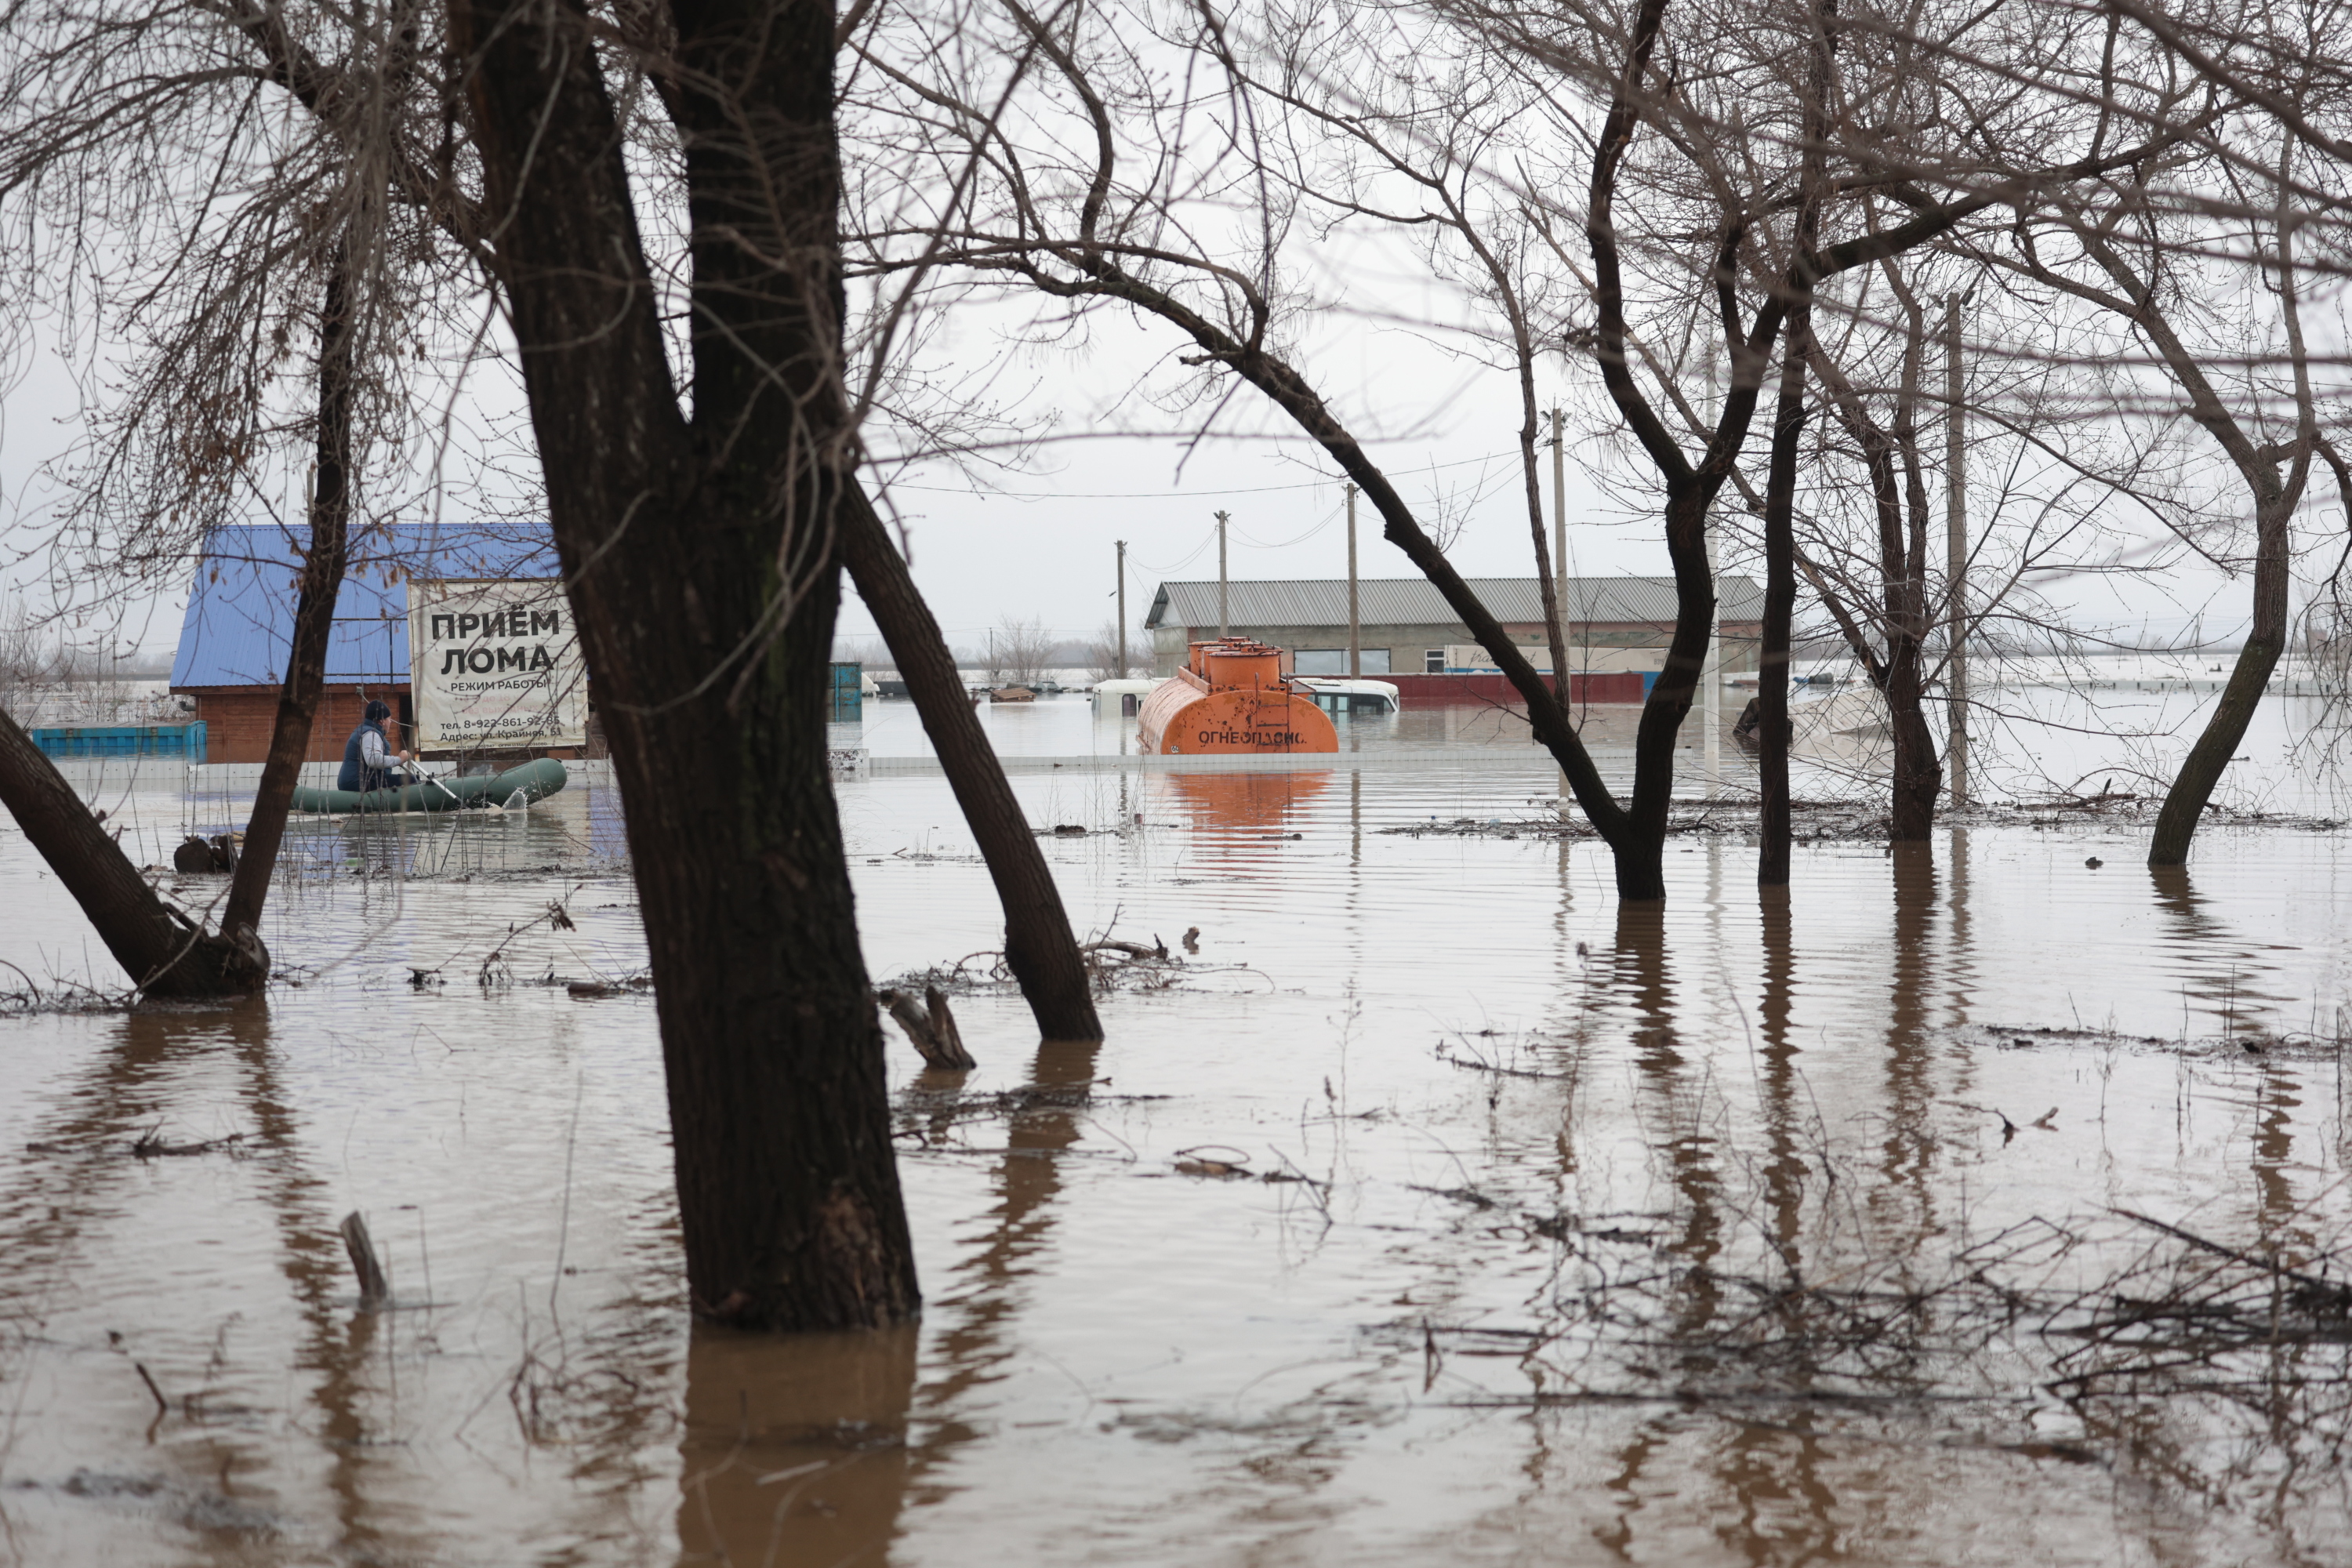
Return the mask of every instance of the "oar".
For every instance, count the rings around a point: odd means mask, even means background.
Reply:
[[[463,798],[457,795],[439,777],[425,771],[420,765],[416,769],[417,775],[420,780],[430,783],[438,788],[453,801],[462,807],[465,804]]]

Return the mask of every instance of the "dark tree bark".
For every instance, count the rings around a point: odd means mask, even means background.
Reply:
[[[352,351],[348,243],[335,247],[321,308],[315,475],[307,547],[284,678],[271,740],[221,922],[223,932],[257,931],[321,697],[326,659],[348,553]]]
[[[1665,539],[1676,586],[1677,616],[1663,671],[1652,689],[1637,725],[1632,826],[1627,847],[1617,851],[1621,899],[1664,899],[1663,847],[1672,793],[1675,742],[1701,676],[1711,634],[1716,589],[1705,552],[1705,522],[1740,452],[1760,394],[1764,366],[1788,305],[1786,295],[1768,300],[1744,329],[1731,283],[1746,234],[1744,222],[1730,214],[1719,239],[1713,273],[1721,328],[1732,359],[1731,388],[1696,465],[1639,389],[1627,357],[1628,324],[1614,213],[1620,171],[1642,121],[1651,60],[1661,35],[1667,0],[1644,0],[1637,15],[1626,62],[1596,143],[1586,211],[1585,235],[1593,260],[1594,350],[1605,388],[1627,428],[1656,468],[1665,494]]]
[[[208,933],[167,904],[154,892],[79,796],[12,717],[0,710],[0,801],[80,908],[116,961],[145,996],[183,998],[232,995],[258,990],[268,979],[269,956],[249,928],[232,938]]]
[[[1882,507],[1882,568],[1886,585],[1884,613],[1890,633],[1886,691],[1893,752],[1889,841],[1895,844],[1925,844],[1931,837],[1943,776],[1938,751],[1927,716],[1924,675],[1929,639],[1937,619],[1928,586],[1929,500],[1918,440],[1927,326],[1924,308],[1891,261],[1885,270],[1906,312],[1907,326],[1892,439],[1903,470],[1903,511],[1896,527]]]
[[[1098,1040],[1103,1037],[1086,968],[1049,866],[971,706],[943,637],[882,521],[860,486],[846,490],[839,515],[839,552],[894,657],[994,882],[1004,912],[1006,964],[1021,985],[1045,1039]]]
[[[811,0],[674,5],[675,56],[651,62],[683,142],[690,247],[693,417],[686,418],[662,349],[656,289],[637,234],[615,119],[582,12],[509,0],[476,0],[457,9],[457,46],[473,62],[471,88],[502,288],[512,312],[557,542],[612,742],[656,979],[688,1278],[695,1310],[709,1320],[771,1331],[878,1327],[911,1318],[919,1300],[890,1140],[881,1037],[862,961],[824,746],[830,644],[838,599],[837,511],[851,489],[856,452],[843,390],[832,6]]]
[[[2151,839],[2147,863],[2154,868],[2184,866],[2200,817],[2229,763],[2234,759],[2284,647],[2288,633],[2291,542],[2288,523],[2295,501],[2274,471],[2255,470],[2257,554],[2254,567],[2252,625],[2212,714],[2181,765],[2167,795]]]
[[[1795,596],[1794,506],[1799,453],[1807,416],[1806,371],[1829,131],[1828,101],[1833,84],[1832,37],[1835,0],[1816,0],[1806,100],[1802,107],[1799,194],[1787,280],[1787,312],[1762,520],[1766,582],[1759,655],[1759,889],[1784,889],[1791,878],[1791,816],[1788,763],[1790,742],[1789,686]],[[1783,898],[1777,904],[1785,923],[1786,905]]]
[[[1791,807],[1789,779],[1790,719],[1790,669],[1795,596],[1794,500],[1800,446],[1807,415],[1804,351],[1809,337],[1810,308],[1802,300],[1791,309],[1778,393],[1762,523],[1766,581],[1759,659],[1759,848],[1757,882],[1761,889],[1785,889],[1792,876]],[[1785,898],[1779,906],[1785,925]]]

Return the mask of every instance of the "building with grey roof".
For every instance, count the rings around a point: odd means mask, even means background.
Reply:
[[[1575,669],[1656,669],[1671,636],[1675,615],[1674,581],[1664,576],[1570,577],[1563,627]],[[1232,635],[1248,637],[1286,650],[1286,666],[1304,674],[1345,674],[1348,645],[1348,584],[1345,578],[1232,581],[1225,585],[1225,623]],[[1448,668],[1449,652],[1475,642],[1433,584],[1417,577],[1358,580],[1360,640],[1365,674],[1434,672]],[[1153,637],[1155,670],[1168,676],[1183,662],[1188,644],[1219,635],[1219,584],[1207,580],[1161,582],[1144,623]],[[1754,668],[1764,596],[1759,584],[1743,574],[1718,578],[1727,670]],[[1466,579],[1517,644],[1538,649],[1545,645],[1538,580],[1529,577]]]

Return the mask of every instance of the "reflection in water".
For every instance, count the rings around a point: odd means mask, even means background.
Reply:
[[[2218,950],[2231,960],[2220,977],[2209,970],[2202,984],[2192,982],[2183,992],[2202,998],[2207,1015],[2217,1019],[2225,1037],[2251,1037],[2255,1042],[2278,1029],[2279,1021],[2271,1005],[2286,998],[2256,992],[2249,981],[2275,965],[2263,960],[2209,907],[2186,867],[2153,867],[2148,869],[2159,906],[2171,916],[2176,945],[2211,956]],[[2294,1168],[2294,1113],[2301,1108],[2301,1085],[2291,1068],[2257,1044],[2252,1085],[2252,1140],[2249,1166],[2255,1191],[2255,1221],[2264,1243],[2304,1250],[2310,1246],[2308,1216],[2300,1212],[2292,1180]]]
[[[376,1520],[366,1479],[384,1434],[367,1414],[375,1373],[383,1369],[378,1328],[392,1315],[357,1311],[343,1278],[341,1245],[321,1180],[311,1170],[285,1089],[267,1003],[252,1001],[220,1009],[139,1011],[121,1017],[89,1068],[60,1093],[30,1151],[43,1158],[19,1168],[20,1180],[0,1202],[0,1300],[58,1272],[86,1277],[91,1262],[78,1253],[109,1254],[141,1219],[127,1190],[147,1185],[148,1164],[135,1153],[141,1133],[172,1148],[194,1148],[196,1141],[163,1135],[163,1129],[203,1124],[207,1069],[235,1064],[235,1103],[249,1119],[236,1144],[278,1238],[278,1263],[301,1327],[291,1364],[310,1375],[316,1429],[325,1443],[337,1541],[365,1556],[392,1547],[405,1554],[425,1543],[393,1540]],[[266,1474],[269,1463],[239,1420],[225,1419],[270,1379],[236,1369],[226,1355],[236,1317],[221,1323],[213,1356],[197,1381],[152,1344],[126,1348],[165,1367],[180,1403],[150,1426],[150,1443],[168,1419],[173,1428],[169,1452],[199,1510],[239,1519],[240,1477]]]
[[[1053,851],[1076,921],[1210,933],[1213,952],[1165,990],[1108,996],[1109,1044],[1037,1047],[1017,1000],[984,991],[960,1005],[985,1068],[952,1091],[894,1066],[929,1311],[918,1333],[780,1343],[686,1327],[650,1007],[543,986],[470,984],[473,957],[572,889],[598,814],[558,796],[545,820],[322,824],[342,872],[299,882],[271,940],[306,975],[261,1009],[0,1021],[16,1074],[0,1103],[1,1553],[32,1563],[683,1563],[1520,1562],[1608,1551],[1641,1562],[1743,1563],[2327,1560],[2330,1514],[2193,1488],[2215,1470],[2192,1415],[2079,1421],[2042,1398],[2045,1349],[2011,1343],[1984,1404],[1906,1403],[1940,1367],[1853,1352],[1851,1321],[1904,1322],[1930,1349],[1958,1248],[2012,1226],[2135,1205],[2231,1243],[2334,1265],[2347,1216],[2322,1056],[2271,1035],[2340,1001],[2352,903],[2336,839],[2220,839],[2195,883],[2084,868],[2085,846],[2023,829],[1956,831],[1941,868],[1863,845],[1809,847],[1790,892],[1748,905],[1743,851],[1729,836],[1669,857],[1669,905],[1622,910],[1590,841],[1452,829],[1551,815],[1558,772],[1540,760],[1475,770],[1142,775],[1016,785],[1130,828]],[[908,824],[951,821],[943,783],[903,778],[842,786],[882,846],[860,864],[859,916],[879,973],[992,947],[1002,918],[977,862],[889,857]],[[583,931],[541,934],[518,975],[639,962],[634,906],[619,875],[571,902]],[[333,1222],[366,1208],[404,1310],[358,1315]],[[2183,995],[2230,1049],[2081,1041],[2074,1018],[2179,1035]],[[61,919],[13,840],[0,843],[9,897],[53,925]],[[202,1157],[136,1159],[128,1145],[160,1122],[172,1139],[241,1138]],[[1247,1153],[1245,1174],[1184,1172],[1180,1152],[1213,1143]],[[1439,1036],[1471,1041],[1486,1071],[1432,1062]],[[2130,1498],[2187,1494],[2197,1505],[2150,1524]],[[2305,1342],[2269,1363],[2281,1380],[2336,1352]],[[2250,1425],[2229,1433],[2256,1479],[2268,1438]],[[20,954],[47,936],[1,908]],[[132,1357],[171,1394],[160,1421]]]
[[[1885,1130],[1881,1145],[1881,1184],[1872,1196],[1882,1234],[1908,1251],[1925,1245],[1936,1231],[1935,1199],[1931,1184],[1936,1142],[1933,1121],[1935,1047],[1927,1026],[1934,963],[1932,944],[1937,915],[1937,868],[1931,844],[1917,842],[1892,845],[1893,913],[1888,968],[1885,1073],[1886,1081]]]
[[[1789,891],[1782,886],[1759,889],[1763,963],[1759,1020],[1761,1104],[1769,1154],[1763,1175],[1773,1242],[1796,1269],[1803,1267],[1801,1236],[1804,1183],[1808,1170],[1800,1142],[1799,1079],[1795,1064],[1800,1053],[1792,1031],[1793,974]]]
[[[1163,775],[1167,785],[1188,812],[1196,829],[1234,832],[1285,828],[1301,807],[1328,788],[1332,776],[1327,769],[1297,771],[1173,773]]]
[[[680,1563],[777,1564],[786,1568],[828,1568],[884,1563],[896,1531],[908,1480],[908,1415],[918,1361],[920,1328],[791,1336],[752,1335],[698,1323],[688,1352],[677,1527]]]
[[[2276,969],[2275,963],[2262,957],[2207,904],[2186,867],[2149,867],[2148,870],[2158,907],[2171,916],[2169,945],[2188,960],[2181,985],[2184,1009],[2196,998],[2223,1035],[2267,1033],[2280,1027],[2274,1010],[2293,998],[2257,988],[2259,977]],[[2183,1017],[2183,1036],[2200,1033]]]
[[[1654,902],[1631,902],[1619,905],[1615,952],[1620,988],[1628,994],[1635,1016],[1632,1047],[1654,1127],[1648,1141],[1666,1160],[1666,1176],[1676,1195],[1680,1234],[1674,1248],[1685,1272],[1674,1323],[1677,1335],[1696,1339],[1709,1327],[1721,1305],[1720,1286],[1710,1266],[1723,1245],[1723,1224],[1705,1083],[1690,1081],[1676,1024],[1673,963],[1668,952],[1664,907]]]
[[[1051,1235],[1055,1203],[1063,1187],[1060,1156],[1077,1145],[1100,1047],[1094,1042],[1043,1042],[1039,1046],[1028,1085],[1014,1093],[1003,1158],[992,1174],[993,1205],[983,1228],[951,1267],[949,1286],[934,1289],[928,1310],[937,1334],[937,1373],[921,1390],[920,1404],[939,1436],[925,1447],[943,1458],[957,1446],[981,1436],[969,1407],[1013,1355],[1013,1321]]]

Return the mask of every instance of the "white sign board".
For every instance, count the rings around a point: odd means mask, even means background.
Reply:
[[[1482,645],[1449,645],[1445,651],[1446,668],[1450,672],[1499,673],[1499,666]],[[1538,672],[1550,673],[1551,657],[1548,645],[1531,645],[1519,646],[1517,650]]]
[[[584,668],[570,606],[559,580],[467,581],[412,579],[408,585],[412,693],[417,749],[475,751],[584,745],[586,711]]]

